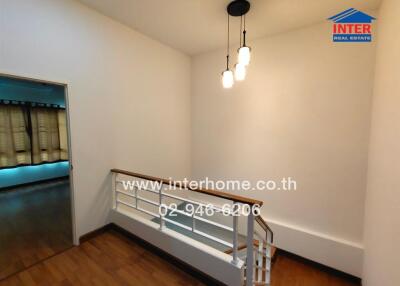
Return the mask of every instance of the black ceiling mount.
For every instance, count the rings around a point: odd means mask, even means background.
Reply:
[[[249,1],[245,0],[234,0],[228,5],[227,10],[228,14],[235,17],[245,15],[250,9],[250,5]]]

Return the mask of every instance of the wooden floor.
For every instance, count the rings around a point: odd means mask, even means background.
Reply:
[[[22,270],[40,261],[63,251],[72,246],[72,228],[69,183],[68,180],[59,180],[45,183],[26,186],[0,192],[0,279]]]
[[[320,267],[312,266],[309,263],[305,262],[301,259],[295,257],[284,255],[278,255],[276,262],[273,266],[272,277],[272,286],[360,286],[360,284],[353,281],[350,282],[348,278],[344,278],[320,269]]]
[[[54,286],[61,285],[65,286],[74,285],[134,285],[138,286],[197,285],[206,285],[162,258],[145,249],[135,242],[116,232],[111,230],[63,253],[34,266],[29,269],[0,282],[0,286],[29,285],[27,286],[50,285]],[[339,278],[330,275],[290,257],[279,256],[274,266],[272,286],[345,286],[356,285]]]

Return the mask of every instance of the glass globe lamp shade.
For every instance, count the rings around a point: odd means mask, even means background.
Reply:
[[[246,66],[241,64],[236,64],[235,67],[235,79],[238,81],[243,81],[245,79],[247,70]]]
[[[222,83],[223,87],[227,89],[232,87],[234,83],[234,79],[233,72],[230,70],[225,70],[222,74]]]
[[[238,63],[245,66],[249,65],[251,56],[251,51],[249,47],[245,46],[244,46],[240,48],[238,52]]]

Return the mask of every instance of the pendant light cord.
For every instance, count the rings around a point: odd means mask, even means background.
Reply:
[[[242,14],[240,21],[240,43],[239,48],[242,47],[242,35],[243,21],[243,16]]]
[[[229,14],[227,14],[228,16],[228,24],[227,29],[228,27],[227,31],[228,29],[227,45],[227,70],[229,70],[229,53],[230,37],[230,23]]]
[[[243,46],[246,46],[246,32],[247,34],[246,29],[246,13],[244,16],[244,20],[243,35]]]

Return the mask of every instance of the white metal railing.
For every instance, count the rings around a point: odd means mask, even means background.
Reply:
[[[238,265],[240,260],[244,260],[246,278],[245,276],[246,286],[261,285],[270,285],[268,284],[258,284],[262,281],[269,283],[270,262],[267,268],[268,263],[259,263],[265,260],[260,258],[261,252],[264,257],[268,257],[267,253],[270,249],[272,241],[267,241],[261,239],[259,234],[254,229],[255,216],[250,210],[247,220],[247,237],[246,246],[241,248],[246,250],[246,256],[239,256],[239,237],[238,217],[230,211],[224,210],[214,205],[211,206],[214,211],[218,213],[224,213],[232,218],[232,227],[198,216],[193,212],[192,214],[182,210],[174,209],[163,203],[165,198],[176,200],[185,203],[203,207],[211,207],[209,205],[176,195],[165,192],[163,186],[169,182],[160,178],[159,181],[161,186],[158,190],[134,187],[131,193],[118,187],[124,182],[118,179],[119,174],[144,180],[151,177],[119,170],[112,170],[112,198],[113,209],[117,211],[120,205],[136,210],[159,220],[159,228],[162,232],[166,227],[166,222],[222,245],[231,249],[232,257],[232,263]],[[195,226],[198,221],[208,224],[220,229],[231,232],[232,241],[227,241],[211,234],[203,232]],[[145,205],[159,208],[162,206],[179,214],[191,219],[190,227],[175,220],[171,217],[161,215],[145,208]],[[141,192],[153,194],[159,197],[157,201],[141,196]],[[134,202],[127,202],[123,196],[131,198]],[[255,248],[254,240],[259,241],[258,248]],[[234,197],[231,201],[237,202]],[[268,240],[268,230],[267,232],[266,240]],[[262,273],[265,273],[263,277]]]
[[[254,235],[255,239],[254,240],[253,256],[252,257],[251,264],[249,264],[249,259],[246,263],[246,279],[249,279],[249,277],[252,277],[252,283],[259,285],[270,285],[271,277],[272,253],[272,233],[266,232],[266,236],[262,236],[255,230]],[[252,265],[254,267],[248,267],[248,265]]]

